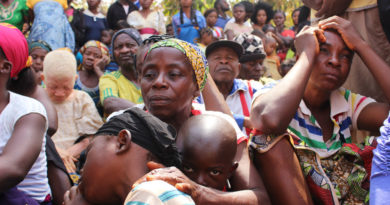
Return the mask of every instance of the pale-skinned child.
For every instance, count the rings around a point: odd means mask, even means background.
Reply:
[[[95,133],[96,131],[103,123],[91,98],[86,92],[73,89],[77,77],[76,70],[76,60],[73,54],[68,51],[62,50],[56,50],[47,54],[44,60],[42,78],[46,86],[46,91],[50,99],[53,103],[57,111],[58,119],[58,130],[52,137],[56,147],[69,173],[74,173],[76,170],[75,163],[80,153],[89,145],[89,136]],[[77,139],[78,143],[75,143]]]

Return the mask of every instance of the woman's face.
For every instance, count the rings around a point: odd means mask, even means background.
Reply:
[[[260,25],[264,25],[266,23],[267,19],[267,15],[265,10],[262,9],[258,11],[256,16],[257,24]]]
[[[194,72],[190,63],[185,55],[177,49],[168,47],[161,47],[152,50],[143,63],[141,70],[141,74],[139,78],[141,90],[145,105],[149,112],[160,119],[164,121],[168,120],[179,113],[190,112],[191,108],[192,100],[199,95],[199,90],[195,80]]]
[[[341,37],[338,33],[331,31],[325,31],[324,34],[326,38],[326,42],[320,44],[320,51],[316,58],[315,64],[308,83],[308,86],[311,87],[328,92],[332,91],[339,88],[345,81],[348,75],[350,69],[353,53],[345,44]]]
[[[275,13],[274,18],[275,19],[273,19],[276,26],[279,26],[284,25],[284,21],[285,21],[284,15],[280,12],[276,12],[278,13]]]
[[[145,9],[150,8],[151,4],[152,6],[153,0],[140,0],[140,2],[139,0],[140,4],[144,10]]]
[[[298,10],[294,12],[292,17],[294,25],[298,25],[298,20],[300,12],[299,10]]]
[[[214,27],[215,23],[216,24],[218,16],[217,17],[217,12],[211,12],[206,18],[206,22],[209,27]]]
[[[245,20],[246,14],[244,6],[238,6],[234,7],[233,11],[233,15],[237,23],[238,22],[243,22]]]
[[[30,55],[32,58],[32,63],[31,67],[35,74],[37,83],[40,84],[41,82],[41,76],[43,69],[43,62],[45,57],[48,52],[44,49],[39,47],[32,49]]]
[[[183,7],[190,7],[192,4],[192,0],[180,0],[180,6]]]
[[[102,58],[102,53],[100,49],[96,47],[92,46],[87,48],[86,48],[83,55],[83,60],[82,65],[83,63],[83,68],[87,69],[88,70],[93,70],[95,62]]]
[[[88,7],[91,8],[95,8],[99,6],[100,2],[100,0],[87,0]]]

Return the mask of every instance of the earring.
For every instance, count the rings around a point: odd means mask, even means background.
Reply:
[[[231,189],[231,185],[228,178],[227,180],[226,178],[227,188],[229,191]]]

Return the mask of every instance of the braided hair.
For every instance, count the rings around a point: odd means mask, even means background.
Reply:
[[[197,16],[195,14],[195,9],[194,11],[192,4],[191,6],[191,10],[189,19],[190,19],[191,24],[195,26],[197,28],[199,28],[199,25],[197,20]],[[183,24],[184,22],[183,15],[183,11],[181,5],[180,8],[180,23]]]

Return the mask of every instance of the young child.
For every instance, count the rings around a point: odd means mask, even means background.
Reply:
[[[110,29],[105,29],[101,31],[101,37],[100,41],[103,43],[109,48],[111,47],[111,40],[114,33],[114,31]],[[110,52],[111,54],[111,51]]]
[[[182,170],[187,177],[201,185],[225,191],[229,189],[230,185],[228,180],[238,166],[238,163],[234,161],[237,147],[237,133],[241,133],[233,119],[226,115],[216,112],[210,112],[210,113],[194,116],[187,120],[180,130],[177,139],[177,147],[183,158],[182,161]]]
[[[266,70],[265,77],[270,77],[276,80],[280,79],[283,77],[279,74],[278,70],[280,66],[280,62],[279,58],[276,54],[276,50],[277,44],[275,38],[268,34],[264,37],[264,49],[267,55],[263,63],[264,66]]]
[[[206,20],[207,27],[211,29],[214,37],[218,39],[224,39],[224,33],[222,28],[214,25],[216,24],[218,18],[218,14],[216,10],[217,9],[209,9],[205,11],[204,16]]]
[[[174,36],[174,32],[173,25],[172,24],[168,24],[166,27],[166,34],[169,35]]]
[[[235,19],[235,22],[228,22],[225,27],[224,30],[228,40],[233,40],[234,37],[237,36],[242,33],[246,33],[250,34],[253,30],[252,26],[250,25],[246,25],[245,22],[247,19],[246,11],[245,9],[245,5],[241,3],[239,3],[233,6],[233,15]]]
[[[205,53],[205,50],[208,45],[217,40],[218,39],[214,36],[213,35],[213,31],[209,28],[204,28],[200,30],[200,37],[201,38],[197,39],[197,44],[200,49]]]
[[[279,70],[278,70],[281,76],[284,77],[294,65],[296,63],[295,59],[288,59],[284,60],[279,68]]]
[[[58,151],[69,173],[74,173],[76,169],[74,163],[79,155],[89,144],[89,136],[95,133],[96,131],[103,123],[91,98],[88,94],[83,91],[75,90],[73,88],[77,77],[76,70],[76,60],[73,54],[64,50],[56,50],[47,54],[44,61],[42,78],[46,86],[46,91],[50,99],[53,103],[57,111],[58,119],[58,130],[52,137]],[[79,143],[75,143],[77,139]]]
[[[46,42],[39,40],[38,41],[34,41],[29,43],[28,45],[29,49],[29,55],[30,55],[32,59],[32,63],[31,67],[36,77],[36,81],[38,85],[41,85],[42,79],[41,81],[41,76],[43,69],[43,62],[46,55],[46,54],[52,50],[50,46]]]

